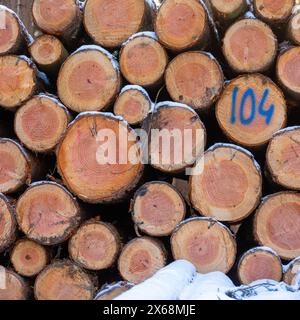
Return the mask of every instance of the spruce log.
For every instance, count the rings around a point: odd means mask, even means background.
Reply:
[[[161,84],[168,61],[168,56],[163,46],[159,43],[155,33],[146,33],[142,32],[136,34],[131,37],[122,45],[120,53],[120,67],[123,75],[129,83],[140,85],[144,87],[156,87]]]
[[[254,74],[250,75],[243,75],[230,81],[226,86],[223,93],[216,105],[216,118],[221,128],[230,140],[247,147],[259,147],[265,145],[271,138],[274,133],[286,126],[287,117],[287,108],[285,99],[283,94],[279,87],[267,77],[260,74]]]
[[[97,46],[83,46],[73,53],[63,64],[58,75],[57,84],[58,95],[60,99],[67,107],[76,112],[89,111],[100,111],[110,106],[114,101],[120,89],[121,81],[118,64],[114,57],[107,51]]]
[[[300,257],[297,257],[286,266],[285,267],[283,279],[283,281],[289,285],[297,285],[296,281],[298,280],[297,276],[298,277],[300,273]]]
[[[259,19],[247,18],[238,21],[231,26],[226,32],[223,42],[223,52],[226,59],[233,71],[237,73],[243,73],[266,72],[271,68],[276,57],[277,51],[277,39],[270,27]]]
[[[113,300],[125,292],[131,289],[134,285],[128,282],[124,281],[122,281],[108,285],[104,285],[101,289],[96,295],[95,299],[93,300]]]
[[[21,188],[26,184],[30,184],[32,181],[37,179],[40,173],[41,169],[41,165],[36,158],[32,156],[19,144],[15,141],[10,139],[4,138],[0,138],[0,192],[5,193],[12,193],[17,191]]]
[[[25,49],[26,45],[31,41],[31,38],[22,22],[16,14],[15,12],[4,6],[0,5],[0,13],[1,19],[0,36],[0,55],[15,54],[19,54],[26,50]]]
[[[0,194],[0,252],[3,252],[5,250],[15,241],[17,228],[16,227],[15,211],[14,209],[7,198],[2,194]]]
[[[27,277],[32,277],[38,274],[45,268],[49,261],[49,256],[46,248],[35,242],[27,239],[22,239],[17,242],[14,246],[11,253],[10,259],[13,266],[16,272],[21,275]]]
[[[187,104],[198,111],[204,111],[209,109],[222,92],[224,81],[223,71],[215,58],[209,53],[198,51],[194,51],[192,52],[186,52],[179,55],[171,61],[166,70],[165,77],[166,87],[170,96],[174,101]]]
[[[254,0],[253,2],[255,15],[260,19],[271,25],[275,25],[282,24],[287,22],[292,13],[292,10],[295,4],[295,0]]]
[[[152,30],[152,20],[154,16],[156,8],[152,0],[129,0],[125,1],[113,0],[88,0],[85,5],[84,12],[84,24],[86,31],[95,43],[105,47],[112,48],[118,47],[133,34],[143,30]]]
[[[298,46],[300,45],[300,8],[298,5],[293,12],[293,14],[290,18],[288,23],[287,32],[287,36],[292,42],[294,44]]]
[[[67,43],[73,42],[76,38],[81,28],[82,14],[79,1],[77,0],[33,0],[32,13],[34,21],[38,28],[40,28],[44,33],[54,35],[60,38]]]
[[[130,241],[123,249],[119,258],[118,264],[118,268],[121,275],[124,280],[131,282],[135,284],[140,283],[144,281],[154,275],[159,269],[163,268],[166,264],[166,253],[164,247],[157,241],[151,238],[145,237],[140,238],[136,238]]]
[[[171,246],[174,259],[184,259],[193,263],[196,267],[199,273],[207,273],[215,271],[220,271],[226,273],[232,268],[236,258],[236,243],[234,238],[229,229],[215,220],[206,218],[191,218],[181,223],[173,233],[171,239]]]
[[[64,46],[60,40],[54,36],[50,35],[41,35],[35,39],[35,40],[28,49],[33,60],[38,66],[40,70],[44,72],[48,75],[52,77],[56,77],[62,64],[68,56],[68,53]]]
[[[19,226],[29,239],[33,240],[43,245],[53,245],[61,243],[67,240],[75,229],[77,228],[81,219],[80,210],[76,200],[66,189],[57,183],[44,181],[46,182],[33,183],[18,200],[16,206],[16,215]]]
[[[289,127],[276,133],[271,140],[268,147],[266,155],[266,166],[271,177],[274,182],[288,189],[296,190],[300,190],[300,179],[299,175],[300,169],[300,127]]]
[[[115,115],[122,116],[128,123],[128,124],[133,126],[143,124],[141,123],[145,120],[152,109],[152,102],[147,92],[142,87],[134,85],[132,86],[130,85],[123,88],[121,92],[114,105],[114,111]]]
[[[287,94],[289,94],[292,98],[296,99],[300,99],[300,79],[298,71],[300,67],[300,47],[291,47],[279,55],[277,62],[276,69],[277,77],[279,82]]]
[[[71,191],[84,201],[94,203],[106,203],[119,201],[127,197],[130,191],[134,189],[141,177],[143,170],[143,166],[141,162],[141,152],[134,133],[132,129],[118,118],[114,118],[111,114],[99,113],[83,113],[77,117],[69,127],[66,134],[58,148],[57,155],[57,163],[59,171],[65,183]]]
[[[256,162],[252,154],[246,150],[234,145],[220,144],[216,144],[205,152],[203,162],[204,168],[200,174],[191,176],[190,181],[190,197],[193,207],[201,214],[207,217],[212,217],[220,221],[234,223],[243,220],[251,214],[256,208],[260,201],[262,190],[262,177],[259,165]]]
[[[0,106],[12,110],[21,105],[33,96],[33,95],[37,90],[37,71],[35,65],[25,56],[6,55],[4,56],[0,56]]]
[[[150,120],[150,128],[151,132],[149,153],[150,151],[151,164],[154,168],[167,173],[176,173],[184,171],[187,167],[191,166],[202,153],[206,144],[206,131],[204,125],[195,111],[191,108],[183,104],[168,102],[161,102],[155,106],[154,112],[149,116]]]
[[[57,261],[46,267],[37,277],[34,286],[34,292],[36,300],[92,300],[95,292],[95,285],[88,274],[75,264],[67,260],[63,260],[61,261]]]
[[[295,192],[281,192],[269,196],[263,199],[263,200],[256,212],[254,222],[254,236],[260,245],[267,246],[276,251],[282,259],[290,260],[300,256],[300,195]]]
[[[246,285],[258,280],[262,280],[266,279],[280,282],[282,278],[282,266],[280,258],[274,251],[269,248],[265,247],[258,247],[251,249],[244,254],[239,261],[238,268],[238,276],[240,283]]]
[[[207,44],[209,36],[209,21],[205,6],[198,0],[165,0],[159,8],[155,22],[154,27],[160,42],[167,48],[177,52],[197,47],[204,48]]]
[[[25,281],[24,279],[14,272],[1,266],[0,267],[0,274],[1,280],[4,280],[4,288],[0,287],[0,301],[3,300],[26,300],[28,299],[30,290],[29,291],[29,286]]]
[[[150,236],[158,237],[170,235],[178,224],[185,218],[186,212],[186,206],[183,198],[173,186],[167,183],[159,181],[154,181],[145,184],[137,191],[132,202],[132,214],[133,220],[138,229]]]
[[[71,238],[69,241],[69,254],[73,261],[80,266],[86,269],[93,270],[100,270],[110,268],[114,263],[118,255],[121,248],[121,244],[120,237],[117,230],[113,225],[99,221],[91,220],[82,225]]]
[[[19,108],[15,115],[14,126],[15,131],[20,141],[29,149],[35,152],[45,153],[53,151],[66,131],[69,122],[71,117],[66,107],[63,106],[55,97],[47,95],[42,94],[35,96],[24,104],[21,108]]]

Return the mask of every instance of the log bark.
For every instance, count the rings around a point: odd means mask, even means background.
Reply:
[[[216,105],[216,117],[220,127],[229,139],[241,145],[251,148],[258,148],[266,145],[274,133],[285,127],[287,119],[287,110],[286,101],[282,92],[272,80],[267,77],[260,74],[249,74],[240,76],[230,81],[226,86],[223,93]]]
[[[203,169],[200,174],[191,176],[190,181],[190,197],[193,207],[201,214],[207,217],[212,217],[220,221],[235,223],[245,219],[255,210],[260,201],[262,192],[262,176],[260,168],[252,154],[246,150],[234,145],[224,144],[216,144],[206,151],[203,157]]]
[[[30,43],[32,39],[22,22],[15,12],[6,7],[7,6],[0,5],[0,14],[2,18],[1,24],[0,33],[0,55],[15,54],[20,54],[26,51],[26,46]]]
[[[25,185],[30,183],[35,180],[39,177],[42,170],[42,167],[38,159],[27,152],[20,144],[13,140],[5,138],[0,138],[0,165],[1,169],[0,176],[0,192],[5,194],[9,193],[13,193],[21,189]]]
[[[255,215],[253,230],[254,230],[254,236],[260,245],[267,246],[276,251],[282,259],[290,260],[300,256],[300,240],[299,236],[300,228],[300,195],[295,192],[287,192],[289,191],[273,194],[265,198],[264,198]]]
[[[240,283],[246,285],[258,280],[262,280],[266,279],[280,282],[282,278],[282,266],[280,258],[277,253],[270,249],[266,247],[257,247],[245,252],[239,261],[238,268],[238,276]]]
[[[104,285],[101,289],[96,295],[95,299],[93,300],[105,300],[105,301],[109,300],[113,300],[125,292],[131,289],[134,285],[128,282],[124,281],[122,281],[108,285]]]
[[[233,71],[237,73],[244,73],[267,72],[272,67],[276,57],[277,51],[277,39],[271,28],[268,25],[257,19],[249,18],[245,18],[234,23],[226,32],[223,41],[223,52],[228,64]]]
[[[92,300],[95,292],[95,285],[89,274],[88,274],[75,264],[68,260],[58,260],[47,267],[37,276],[34,286],[34,292],[36,300]]]
[[[159,9],[154,24],[154,28],[160,42],[168,49],[175,52],[186,50],[197,47],[198,48],[205,48],[209,38],[209,21],[205,6],[198,0],[164,0]]]
[[[86,31],[95,43],[104,47],[111,48],[117,48],[127,39],[133,34],[143,30],[152,30],[153,18],[155,14],[156,8],[152,0],[130,0],[125,2],[121,2],[117,0],[88,0],[85,5],[84,10],[84,25]]]
[[[146,33],[142,32],[136,34],[131,37],[122,45],[120,53],[120,67],[123,75],[129,83],[140,85],[144,87],[152,87],[150,88],[158,87],[162,82],[166,67],[168,63],[168,57],[166,51],[163,46],[159,43],[155,33]]]
[[[279,56],[277,60],[276,71],[278,81],[283,88],[286,93],[294,99],[299,99],[300,95],[299,80],[296,75],[295,68],[297,68],[300,63],[300,47],[291,47],[286,50],[282,52]]]
[[[173,256],[175,260],[182,259],[188,260],[194,264],[198,272],[205,273],[216,271],[220,271],[226,273],[232,268],[236,258],[236,243],[234,238],[229,229],[215,220],[206,218],[191,218],[181,223],[173,233],[171,239],[171,245]]]
[[[15,240],[16,236],[17,226],[15,216],[15,211],[13,207],[10,203],[9,201],[4,195],[0,194],[0,252],[2,252],[8,248]]]
[[[298,153],[300,150],[300,127],[289,127],[282,130],[275,134],[274,135],[269,144],[266,154],[266,166],[269,174],[273,182],[285,188],[293,190],[300,190],[300,180],[298,174],[300,167],[300,163]]]
[[[111,268],[116,260],[121,248],[121,242],[119,234],[117,230],[113,225],[98,221],[92,220],[83,224],[70,239],[68,248],[70,257],[78,265],[86,269],[99,271],[99,270]]]
[[[209,110],[213,103],[217,100],[223,89],[224,79],[223,72],[218,62],[212,55],[205,52],[198,51],[186,52],[179,55],[171,61],[166,70],[165,77],[166,88],[173,101],[187,104],[200,112]]]
[[[254,0],[253,3],[255,15],[260,19],[271,25],[278,25],[283,24],[287,22],[292,13],[292,10],[295,5],[295,0],[283,0],[279,1],[265,0]]]
[[[70,44],[76,40],[78,35],[81,28],[82,16],[82,12],[79,1],[75,0],[34,0],[32,7],[32,15],[35,23],[44,33],[53,35],[58,37],[64,41],[65,43]]]
[[[117,202],[126,198],[135,187],[139,181],[143,172],[143,165],[141,162],[141,152],[134,132],[128,125],[109,114],[97,113],[83,113],[70,125],[65,136],[59,146],[57,153],[57,163],[59,171],[65,183],[72,192],[85,202],[96,203],[106,203]]]
[[[137,191],[132,201],[132,213],[133,221],[138,229],[142,232],[150,236],[156,237],[169,236],[180,222],[185,218],[186,212],[186,206],[183,198],[173,186],[167,183],[158,181],[157,182],[153,181],[145,184]]]
[[[283,281],[289,285],[293,285],[292,286],[299,284],[296,282],[299,281],[300,267],[300,257],[297,257],[286,266],[284,266],[285,268],[283,277]]]
[[[30,291],[29,286],[25,281],[24,279],[14,272],[1,266],[0,267],[1,277],[4,277],[4,288],[0,288],[0,301],[3,300],[27,300],[29,296]],[[1,274],[4,273],[4,276]]]
[[[127,243],[123,249],[119,258],[118,267],[120,274],[124,280],[131,282],[135,284],[140,283],[144,281],[154,275],[157,271],[165,266],[166,262],[166,253],[164,248],[160,242],[151,238],[145,237],[140,238],[136,238]]]
[[[81,219],[80,210],[76,200],[65,188],[58,184],[53,182],[40,182],[32,185],[21,196],[18,200],[16,206],[16,215],[19,226],[28,238],[37,242],[43,245],[53,245],[61,243],[67,240],[78,226]]]
[[[44,153],[48,153],[54,150],[66,132],[68,124],[71,118],[69,111],[53,96],[42,94],[35,96],[24,104],[15,114],[14,127],[15,132],[19,139],[26,147],[34,152]]]
[[[91,111],[99,111],[108,108],[114,101],[119,91],[121,84],[121,77],[117,62],[113,56],[107,51],[97,46],[83,46],[76,51],[65,61],[60,70],[57,81],[57,89],[60,100],[70,109],[76,112]]]
[[[34,64],[25,56],[6,55],[1,57],[0,58],[0,106],[8,109],[13,110],[21,105],[33,96],[36,91],[38,87],[37,82],[37,70]]]
[[[27,239],[22,239],[17,242],[14,246],[11,253],[10,258],[12,264],[16,272],[22,276],[31,277],[35,276],[41,272],[45,268],[49,261],[49,254],[46,248],[35,242]]]
[[[34,62],[38,65],[39,69],[49,75],[52,79],[57,77],[59,70],[61,66],[68,56],[68,53],[64,46],[60,40],[54,36],[50,35],[42,35],[37,37],[34,42],[30,45],[29,50],[31,56]]]
[[[141,125],[151,111],[152,109],[152,102],[146,90],[139,86],[133,85],[129,85],[124,87],[118,97],[114,105],[114,114],[118,116],[122,116],[126,122],[130,125],[135,126]]]
[[[183,104],[168,102],[162,102],[157,104],[153,113],[149,115],[150,130],[151,134],[150,141],[150,158],[151,164],[154,168],[167,173],[177,173],[182,172],[187,168],[195,163],[196,160],[203,151],[206,144],[206,131],[204,125],[195,111],[191,108]]]

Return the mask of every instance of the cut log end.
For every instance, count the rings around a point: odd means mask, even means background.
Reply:
[[[290,260],[300,256],[300,240],[299,236],[300,228],[300,196],[298,193],[290,192],[283,192],[274,194],[266,198],[262,203],[256,212],[254,224],[254,235],[258,242],[262,245],[270,247],[278,253],[282,259]]]
[[[167,183],[161,182],[151,182],[142,186],[136,193],[133,202],[133,220],[137,227],[143,232],[151,236],[158,237],[170,235],[178,224],[184,219],[186,212],[185,203],[181,195],[177,192],[175,188]]]
[[[6,249],[14,242],[16,235],[16,226],[15,215],[13,207],[10,205],[8,200],[4,195],[0,194],[0,252],[2,252]]]
[[[282,266],[280,258],[274,251],[268,250],[263,247],[259,247],[250,250],[243,255],[239,262],[238,269],[238,276],[241,284],[246,285],[258,280],[262,280],[266,279],[275,281],[280,282],[282,278]]]
[[[150,238],[144,237],[134,239],[127,244],[124,248],[121,254],[118,262],[118,266],[120,273],[124,280],[137,284],[142,282],[149,278],[153,275],[160,269],[164,267],[166,263],[166,255],[164,249],[160,243]]]
[[[109,53],[103,52],[99,50],[85,49],[87,50],[82,50],[70,56],[65,62],[60,70],[57,82],[58,94],[63,103],[69,108],[75,112],[90,111],[99,111],[108,107],[114,100],[120,89],[121,81],[119,72]]]
[[[182,51],[193,47],[197,45],[204,45],[205,40],[207,39],[208,29],[208,18],[204,6],[197,0],[167,0],[163,2],[158,11],[155,23],[155,29],[160,41],[165,47],[174,51]]]
[[[295,0],[254,0],[254,10],[257,17],[272,25],[279,24],[281,24],[287,21],[287,20],[290,16],[292,12],[292,10],[295,4]]]
[[[292,47],[286,51],[281,54],[278,59],[276,68],[278,80],[282,85],[288,94],[297,99],[300,97],[300,78],[299,73],[294,71],[300,69],[300,47]]]
[[[95,287],[89,275],[76,265],[68,261],[57,261],[47,267],[40,273],[36,279],[34,287],[35,298],[38,300],[92,300],[94,296]]]
[[[50,96],[42,95],[40,96],[35,96],[22,106],[17,112],[15,116],[15,124],[14,122],[15,131],[20,141],[29,149],[35,152],[39,152],[43,153],[52,151],[57,145],[66,131],[70,116],[66,108]]]
[[[291,128],[287,128],[287,130],[281,131],[272,138],[268,147],[266,155],[266,164],[269,172],[273,181],[278,184],[288,189],[300,190],[300,180],[299,176],[300,170],[300,160],[298,154],[300,154],[300,127],[295,127]]]
[[[192,165],[203,151],[206,144],[206,131],[204,125],[194,110],[183,105],[175,103],[163,102],[158,104],[154,113],[150,115],[151,119],[150,127],[155,130],[159,130],[158,134],[151,135],[150,147],[151,165],[155,168],[161,171],[171,173],[175,173],[184,171],[184,169]],[[175,139],[179,143],[174,143]],[[180,148],[180,143],[181,142],[182,148]],[[170,141],[170,147],[168,144]]]
[[[128,87],[128,89],[123,91],[119,96],[115,103],[114,108],[114,114],[121,116],[131,125],[138,125],[142,123],[147,117],[152,107],[152,103],[147,93],[141,88],[136,88]]]
[[[287,111],[286,102],[283,94],[279,87],[268,78],[260,74],[253,74],[251,75],[243,75],[229,82],[225,89],[216,106],[216,117],[220,126],[228,137],[235,142],[242,145],[250,147],[259,147],[264,145],[271,139],[273,134],[285,126],[287,118]]]
[[[0,57],[0,106],[9,109],[13,109],[19,106],[30,98],[35,92],[37,88],[36,69],[25,57],[21,56],[9,55],[4,56]]]
[[[296,285],[296,278],[300,271],[300,257],[297,258],[290,262],[286,270],[285,271],[283,278],[283,281],[289,285]]]
[[[16,212],[18,224],[27,237],[43,245],[52,245],[64,242],[76,228],[80,221],[80,211],[77,202],[66,189],[56,183],[48,182],[41,182],[31,186],[19,199],[16,206]]]
[[[61,41],[57,38],[51,35],[42,35],[35,39],[35,40],[31,46],[29,47],[29,51],[34,61],[39,67],[39,69],[45,72],[50,75],[56,76],[58,72],[61,65],[64,61],[67,58],[68,54]]]
[[[21,28],[18,20],[16,16],[11,12],[1,7],[0,13],[3,25],[0,29],[0,55],[11,54],[19,53],[20,48],[23,44],[23,37]]]
[[[92,115],[83,115],[78,117],[69,128],[62,142],[59,147],[57,155],[58,167],[66,185],[80,198],[85,201],[95,203],[116,202],[126,197],[130,191],[136,186],[142,174],[143,166],[140,161],[140,152],[135,139],[133,131],[123,123],[108,114],[95,113]],[[115,137],[110,134],[107,142],[107,131],[115,133]],[[121,141],[121,137],[128,142],[127,144]],[[102,147],[101,146],[106,140],[106,144]],[[133,155],[137,155],[136,159]]]
[[[299,46],[300,44],[300,11],[297,11],[290,19],[288,25],[288,36],[290,39],[294,44]]]
[[[120,53],[120,67],[123,75],[129,83],[136,84],[146,87],[153,87],[159,84],[163,78],[164,73],[168,62],[168,57],[166,52],[162,45],[154,38],[145,34],[141,33],[141,35],[135,36],[124,44]]]
[[[245,151],[232,145],[227,146],[223,145],[213,147],[204,154],[204,168],[201,174],[192,176],[190,180],[190,198],[194,208],[203,215],[208,217],[212,217],[220,221],[224,221],[234,223],[243,220],[252,213],[259,203],[261,197],[262,187],[262,178],[260,170],[257,166],[253,157]]]
[[[69,253],[71,258],[80,266],[90,270],[100,270],[110,268],[114,263],[121,247],[120,238],[118,232],[112,225],[100,222],[88,222],[79,228],[69,241]]]
[[[79,23],[76,20],[78,17],[80,9],[77,5],[75,0],[34,0],[33,3],[32,12],[35,23],[38,27],[46,33],[55,35],[60,36],[64,36],[67,31],[74,29],[74,25]]]
[[[38,274],[45,268],[48,263],[49,259],[47,251],[45,248],[37,243],[30,240],[25,239],[17,242],[14,247],[11,254],[11,261],[14,268],[18,274],[28,277],[32,277]]]
[[[233,70],[238,73],[244,73],[263,72],[268,70],[273,63],[276,56],[277,48],[277,41],[276,37],[269,26],[259,20],[250,18],[240,20],[232,25],[226,32],[223,42],[223,52],[228,63]]]
[[[230,231],[224,226],[222,224],[210,219],[204,218],[192,218],[180,224],[178,228],[174,232],[171,238],[171,246],[174,259],[184,259],[193,263],[196,267],[198,272],[203,273],[218,271],[226,273],[231,269],[235,261],[236,255],[236,243]]]
[[[95,300],[105,300],[103,301],[113,300],[117,297],[121,295],[123,293],[129,290],[133,287],[133,284],[130,283],[125,281],[120,281],[120,282],[109,285],[105,285],[97,294],[95,298]]]
[[[143,27],[145,22],[147,10],[147,3],[143,0],[130,0],[126,1],[112,0],[88,0],[85,6],[84,13],[84,23],[86,31],[95,42],[100,45],[105,47],[114,48],[119,46],[133,34],[139,32]]]
[[[210,55],[204,52],[188,52],[178,55],[168,66],[165,75],[166,86],[169,93],[173,100],[179,102],[184,103],[200,111],[207,110],[216,100],[219,96],[223,88],[224,78],[222,70],[217,61]]]
[[[28,298],[30,290],[28,284],[19,275],[12,271],[0,266],[1,278],[2,276],[2,271],[4,274],[4,286],[5,288],[0,287],[0,301],[3,300],[25,300]]]
[[[211,0],[211,6],[214,14],[221,26],[224,24],[226,25],[232,21],[237,18],[245,12],[247,8],[247,1],[245,0]]]
[[[0,192],[5,193],[12,193],[20,189],[25,183],[30,183],[31,179],[31,167],[29,159],[26,154],[23,148],[16,142],[10,139],[0,138],[0,169],[1,167],[0,176]]]

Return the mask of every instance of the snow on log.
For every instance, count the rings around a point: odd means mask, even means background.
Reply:
[[[284,272],[283,281],[289,285],[298,286],[300,291],[300,257],[297,257],[288,264],[289,265],[284,266]]]
[[[128,282],[124,281],[120,281],[120,282],[115,283],[107,285],[107,284],[102,287],[100,291],[96,294],[96,296],[94,300],[112,300],[116,298],[125,292],[131,289],[134,285]]]
[[[180,260],[172,263],[159,271],[153,276],[149,279],[140,284],[133,287],[133,288],[114,299],[115,300],[178,300],[179,297],[184,288],[192,281],[196,274],[195,267],[189,262],[184,260]]]

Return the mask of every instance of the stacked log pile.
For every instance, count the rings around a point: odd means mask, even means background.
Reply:
[[[267,279],[293,284],[300,265],[300,116],[299,108],[300,88],[300,12],[294,0],[214,0],[210,1],[194,0],[85,0],[34,0],[29,13],[40,33],[32,37],[16,13],[7,7],[0,6],[0,272],[4,273],[5,285],[0,287],[0,299],[87,299],[109,300],[149,278],[172,260],[186,259],[194,264],[198,273],[223,272],[229,275],[234,284],[249,284],[256,280]],[[162,144],[167,132],[173,131],[179,134],[170,137],[170,155],[164,158]],[[150,136],[146,143],[142,138],[142,131]],[[160,134],[157,141],[152,132]]]

